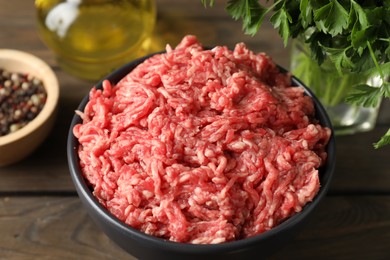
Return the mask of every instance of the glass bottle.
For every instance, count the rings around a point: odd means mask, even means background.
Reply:
[[[365,107],[352,105],[345,102],[345,99],[352,89],[354,85],[361,83],[366,83],[374,87],[378,87],[383,83],[378,75],[370,75],[363,73],[354,73],[346,71],[340,74],[333,63],[327,59],[320,65],[310,56],[310,47],[305,43],[304,39],[300,38],[292,41],[291,56],[291,72],[299,79],[309,87],[324,106],[332,122],[336,135],[352,134],[369,131],[374,129],[379,109],[380,101],[376,107]]]
[[[42,39],[49,48],[53,50],[62,69],[80,78],[97,81],[113,70],[134,59],[147,54],[151,43],[151,35],[154,28],[156,18],[155,1],[151,0],[36,0],[35,5],[37,13],[38,29]]]

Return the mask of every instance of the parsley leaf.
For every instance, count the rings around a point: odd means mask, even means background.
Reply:
[[[347,28],[348,24],[348,17],[349,19],[348,13],[340,3],[336,0],[329,1],[329,3],[314,11],[314,17],[318,26],[323,32],[331,34],[333,36],[342,33],[343,29]]]
[[[362,29],[366,29],[370,24],[368,21],[367,15],[360,5],[358,4],[353,0],[351,0],[351,7],[349,17],[349,24],[355,26],[353,27],[358,26]]]
[[[286,46],[288,42],[290,35],[290,29],[289,25],[292,21],[292,19],[285,6],[284,4],[279,10],[274,13],[270,19],[271,23],[275,26],[274,27],[279,29],[279,34],[282,36],[285,47]]]
[[[256,34],[265,16],[269,9],[265,8],[259,4],[257,0],[246,0],[242,1],[238,0],[229,0],[226,9],[228,13],[232,16],[232,18],[236,20],[241,19],[243,20],[243,30],[248,34],[252,35]]]
[[[312,33],[310,37],[305,42],[309,44],[311,51],[311,55],[318,63],[320,65],[324,62],[325,58],[325,52],[323,51],[321,42],[325,44],[325,43],[329,41],[327,38],[328,38],[328,35],[327,35],[322,32],[315,31],[317,32]]]
[[[345,69],[350,69],[354,67],[354,65],[347,53],[351,47],[345,48],[332,48],[324,46],[320,44],[327,54],[329,58],[334,64],[336,68],[340,75],[342,74],[342,70]]]
[[[366,84],[362,83],[355,86],[353,88],[351,92],[346,98],[346,102],[356,105],[359,105],[367,107],[374,107],[377,105],[381,98],[384,93],[384,89],[381,87],[372,87]]]
[[[389,98],[390,98],[390,82],[384,82],[382,86],[384,94],[384,97]]]
[[[307,28],[312,22],[312,12],[313,10],[310,4],[309,0],[301,0],[300,3],[299,10],[300,8],[300,14],[299,16],[301,20],[301,23],[302,27]]]
[[[387,48],[385,50],[385,55],[387,55],[387,58],[390,59],[390,37],[389,39],[385,39],[386,42],[387,40]]]
[[[378,142],[374,143],[374,147],[377,149],[378,149],[386,145],[390,144],[390,130],[389,128],[385,135],[381,137],[381,138]]]

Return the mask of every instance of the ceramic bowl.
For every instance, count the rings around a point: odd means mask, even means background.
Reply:
[[[335,159],[335,149],[333,135],[327,147],[328,157],[326,164],[320,170],[320,177],[321,187],[318,193],[312,202],[306,205],[300,213],[296,214],[271,230],[253,237],[241,240],[219,244],[205,245],[197,245],[173,242],[151,236],[137,230],[127,225],[109,213],[109,211],[101,205],[92,193],[91,189],[84,178],[81,172],[77,151],[78,143],[72,132],[73,128],[76,124],[81,123],[81,118],[77,115],[75,115],[71,124],[68,137],[67,152],[69,167],[71,176],[79,196],[87,211],[92,218],[107,235],[122,248],[130,254],[140,259],[203,259],[259,259],[273,253],[287,243],[302,227],[307,221],[308,216],[313,212],[319,203],[324,197],[328,189],[333,174]],[[292,78],[293,85],[303,86],[306,90],[306,94],[312,97],[316,108],[316,116],[322,125],[332,128],[330,121],[323,107],[314,95],[296,78]],[[127,64],[106,77],[110,82],[115,84],[145,59],[146,57]],[[89,99],[87,95],[81,102],[77,109],[82,112]],[[95,86],[100,89],[102,88],[102,81]]]
[[[47,94],[47,99],[43,108],[35,118],[24,127],[16,131],[0,137],[0,166],[6,166],[17,162],[25,158],[33,152],[45,139],[51,130],[54,123],[59,96],[59,84],[55,74],[45,62],[33,55],[22,51],[7,49],[0,49],[0,68],[10,72],[27,73],[34,76],[42,81]]]

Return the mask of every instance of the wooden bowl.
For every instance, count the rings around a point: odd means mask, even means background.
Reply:
[[[23,159],[29,155],[43,142],[50,132],[54,123],[55,119],[59,95],[59,84],[55,74],[45,62],[33,55],[21,51],[8,49],[0,49],[0,68],[10,72],[27,73],[41,80],[46,91],[47,95],[47,99],[43,108],[35,118],[24,127],[16,131],[0,137],[0,166],[3,166],[15,163]]]

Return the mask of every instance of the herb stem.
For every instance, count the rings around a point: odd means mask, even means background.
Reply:
[[[337,89],[335,94],[333,97],[331,102],[330,103],[331,106],[334,106],[341,102],[341,101],[344,97],[347,90],[348,92],[351,88],[353,84],[349,79],[350,79],[350,76],[349,75],[345,75],[341,77],[341,81],[340,84]]]
[[[325,86],[324,100],[325,104],[327,104],[331,105],[332,101],[332,95],[331,93],[334,87],[335,81],[333,77],[324,77],[323,80],[325,81],[324,88]]]
[[[369,41],[367,39],[367,45],[370,52],[371,58],[372,58],[375,65],[383,82],[385,81],[385,79],[382,71],[375,56],[375,54]]]

